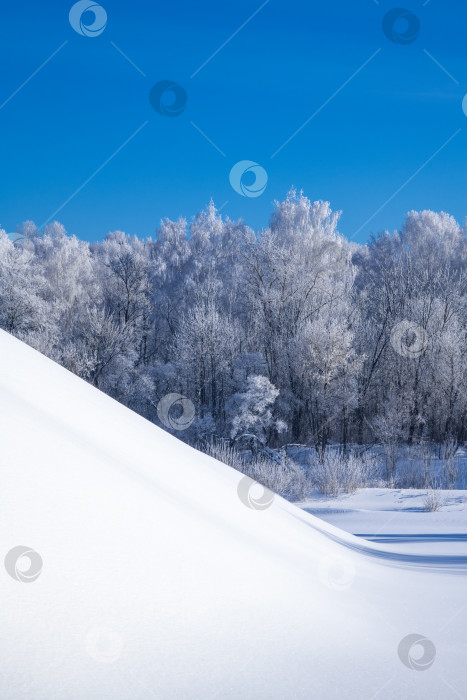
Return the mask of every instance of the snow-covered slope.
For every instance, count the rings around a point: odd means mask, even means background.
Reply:
[[[460,698],[467,685],[466,645],[467,611],[464,561],[400,560],[377,543],[367,544],[277,498],[263,510],[247,507],[237,493],[241,475],[178,441],[7,334],[0,332],[0,469],[0,551],[6,562],[0,573],[0,696],[2,700],[211,699],[439,698]],[[414,643],[413,633],[426,638],[425,651]],[[38,554],[20,558],[19,545]],[[425,671],[413,668],[422,652]]]

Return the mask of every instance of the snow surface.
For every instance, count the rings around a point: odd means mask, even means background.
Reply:
[[[4,332],[0,332],[0,411],[1,427],[0,549],[3,557],[19,544],[37,551],[44,566],[35,581],[23,582],[29,560],[20,559],[12,576],[10,562],[0,573],[0,625],[1,645],[0,696],[2,700],[208,699],[445,698],[462,697],[467,685],[466,643],[467,611],[465,554],[408,551],[394,543],[370,542],[340,529],[276,497],[263,511],[247,507],[237,495],[241,474],[183,444]],[[422,672],[403,664],[397,654],[401,640],[414,632],[431,640],[437,652],[433,663]],[[420,645],[411,649],[412,667],[421,653]]]
[[[374,542],[395,545],[390,548],[398,552],[422,553],[430,556],[434,554],[440,556],[454,554],[467,556],[467,490],[440,490],[441,506],[439,511],[427,512],[425,504],[427,490],[407,489],[365,488],[352,495],[342,495],[338,498],[325,498],[317,492],[315,497],[300,504],[306,511],[346,531]]]

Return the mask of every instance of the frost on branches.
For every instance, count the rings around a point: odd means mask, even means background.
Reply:
[[[189,397],[196,409],[196,420],[177,436],[192,443],[214,436],[235,442],[247,434],[261,446],[275,447],[288,443],[310,443],[322,455],[331,441],[345,445],[377,443],[383,446],[389,459],[399,445],[432,442],[454,448],[466,440],[467,354],[466,232],[448,213],[410,212],[401,231],[379,233],[365,247],[346,241],[338,232],[339,213],[333,212],[328,202],[313,202],[292,190],[283,202],[277,203],[268,228],[257,234],[242,222],[221,218],[212,202],[190,222],[163,220],[154,239],[142,240],[117,231],[93,245],[69,235],[57,221],[40,233],[32,222],[26,222],[14,237],[0,230],[0,327],[22,339],[105,392],[157,424],[157,401],[170,392]]]

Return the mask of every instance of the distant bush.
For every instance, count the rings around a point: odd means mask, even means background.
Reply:
[[[315,454],[310,458],[309,473],[311,483],[315,486],[326,496],[337,497],[342,490],[346,493],[354,493],[357,489],[373,485],[378,478],[380,468],[378,462],[364,454],[351,453],[347,456],[339,452],[328,450],[321,459]]]
[[[267,455],[261,454],[250,456],[243,455],[226,441],[222,440],[211,440],[199,445],[198,449],[253,479],[265,487],[291,501],[302,500],[308,496],[310,491],[310,485],[306,475],[299,465],[285,455],[285,451],[281,450],[276,454]]]
[[[428,491],[425,498],[424,503],[425,510],[432,512],[439,511],[444,504],[444,500],[441,495],[440,491],[436,489],[431,489],[433,490]]]

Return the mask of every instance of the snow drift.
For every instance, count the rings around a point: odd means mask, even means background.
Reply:
[[[0,332],[1,505],[0,550],[5,563],[0,573],[1,608],[1,646],[0,697],[4,700],[162,699],[259,698],[455,698],[467,684],[465,576],[462,562],[400,560],[382,545],[358,540],[276,497],[265,509],[247,507],[237,492],[242,475],[180,442],[4,332]]]

